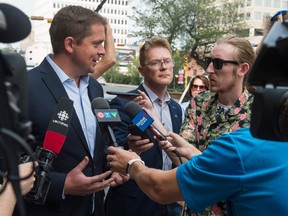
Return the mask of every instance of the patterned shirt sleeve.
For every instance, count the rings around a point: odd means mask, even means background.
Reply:
[[[195,135],[196,129],[195,125],[197,125],[195,119],[196,121],[195,115],[196,117],[195,112],[196,108],[195,107],[195,100],[192,98],[188,106],[185,111],[185,117],[182,125],[180,131],[180,135],[188,142],[194,145],[195,145],[196,140],[196,136]]]

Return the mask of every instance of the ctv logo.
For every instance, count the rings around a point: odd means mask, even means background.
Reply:
[[[117,118],[117,112],[103,112],[99,111],[98,113],[97,111],[97,117],[102,119],[106,119]]]

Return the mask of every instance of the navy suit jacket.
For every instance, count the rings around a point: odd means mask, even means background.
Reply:
[[[63,199],[63,188],[66,175],[70,171],[80,163],[86,155],[89,157],[89,163],[83,171],[86,176],[93,176],[102,173],[106,163],[104,155],[105,142],[100,132],[98,124],[95,143],[94,158],[90,156],[88,145],[84,136],[80,122],[74,109],[70,127],[67,136],[66,140],[59,154],[53,163],[53,170],[49,174],[51,181],[51,185],[45,205],[41,206],[27,203],[27,215],[58,216],[69,216],[73,215],[78,216],[84,216],[91,215],[92,202],[95,202],[95,215],[104,216],[103,203],[104,191],[96,193],[95,201],[92,198],[92,194],[87,196],[77,196],[65,195],[65,199]],[[38,145],[42,146],[44,138],[48,125],[58,101],[62,97],[69,98],[60,80],[55,72],[45,58],[42,63],[37,67],[28,72],[29,90],[29,114],[33,124],[33,134],[36,138]],[[103,97],[103,91],[102,87],[92,76],[89,80],[88,94],[91,101],[97,97]]]
[[[153,201],[144,194],[137,185],[134,180],[129,180],[129,181],[119,186],[114,188],[110,188],[107,196],[105,202],[105,206],[106,216],[113,216],[117,215],[130,216],[143,216],[154,215],[155,211],[155,207],[160,205]],[[128,100],[122,99],[119,97],[115,97],[110,103],[110,108],[117,109],[121,118],[121,122],[113,128],[116,138],[118,144],[124,147],[124,149],[129,149],[127,136],[130,132],[128,126],[132,124],[130,117],[124,112],[124,107]],[[157,141],[154,141],[154,146],[150,149],[146,151],[141,153],[141,159],[145,161],[146,166],[159,169],[162,169],[163,162],[162,157],[162,150]],[[179,104],[175,101],[171,99],[168,106],[169,106],[173,129],[173,132],[178,133],[182,124],[182,110]],[[142,85],[138,86],[140,87],[130,92],[135,92],[139,89],[147,94],[147,93]],[[152,141],[153,134],[149,132]]]

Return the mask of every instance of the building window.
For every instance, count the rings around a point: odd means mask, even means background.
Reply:
[[[258,20],[262,20],[262,16],[261,12],[255,12],[254,15],[254,19]]]
[[[263,36],[263,30],[261,29],[256,29],[258,28],[254,29],[254,36]]]
[[[246,14],[246,19],[249,20],[250,20],[251,16],[251,14],[252,13],[248,12]]]
[[[267,7],[271,7],[271,0],[264,0],[264,6]]]
[[[274,0],[274,7],[279,8],[280,8],[280,0]]]
[[[262,0],[256,0],[255,2],[255,6],[262,6]]]

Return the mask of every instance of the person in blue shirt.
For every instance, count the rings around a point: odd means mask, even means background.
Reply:
[[[133,152],[119,149],[112,147],[107,148],[110,154],[107,157],[111,170],[129,174],[130,178],[134,179],[139,186],[149,197],[157,202],[164,204],[184,200],[190,209],[200,212],[206,207],[220,200],[227,200],[228,215],[243,215],[247,216],[251,215],[288,215],[288,205],[284,198],[288,192],[287,181],[288,183],[288,162],[287,158],[288,146],[287,142],[268,141],[252,137],[249,128],[244,128],[221,136],[217,139],[202,153],[178,135],[170,132],[169,134],[171,142],[165,141],[161,142],[162,147],[168,152],[177,147],[177,151],[188,161],[174,169],[167,171],[152,169],[145,166],[142,162],[139,155]],[[171,154],[171,158],[175,157],[175,163],[178,159]]]

